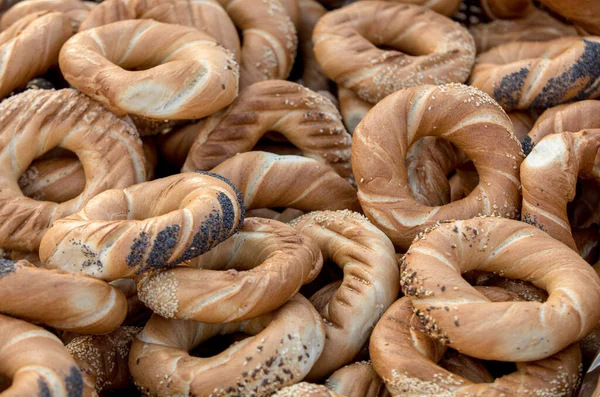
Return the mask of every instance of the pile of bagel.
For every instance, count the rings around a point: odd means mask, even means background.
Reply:
[[[193,397],[397,397],[457,396],[600,397],[600,199],[600,0],[195,0],[0,0],[0,397],[186,396]]]

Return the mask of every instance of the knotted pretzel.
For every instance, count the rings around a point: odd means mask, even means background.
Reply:
[[[83,275],[71,274],[58,270],[50,270],[36,267],[24,260],[16,262],[9,260],[0,260],[0,312],[31,321],[42,323],[58,329],[81,333],[100,334],[114,331],[123,321],[127,313],[127,301],[121,291],[100,280]]]
[[[325,382],[326,386],[333,391],[347,397],[389,397],[390,395],[385,386],[382,379],[378,376],[369,360],[348,365],[334,372]]]
[[[77,32],[79,26],[91,10],[89,3],[79,0],[26,0],[20,2],[3,14],[0,20],[0,30],[4,31],[20,19],[28,15],[42,11],[54,11],[63,13],[70,18],[73,32]]]
[[[375,104],[386,96],[403,88],[428,84],[462,83],[467,80],[475,59],[475,48],[473,39],[466,29],[456,24],[446,17],[424,7],[379,1],[367,1],[354,3],[329,13],[319,20],[313,34],[315,55],[325,74],[337,83],[356,92],[361,99]],[[393,50],[381,50],[377,46],[391,46]]]
[[[323,259],[319,248],[311,238],[278,221],[258,218],[247,218],[239,232],[208,252],[190,261],[186,267],[179,267],[143,277],[138,283],[139,298],[156,313],[164,317],[215,323],[225,323],[250,319],[275,310],[297,293],[302,285],[312,281],[321,270]]]
[[[185,172],[197,170],[210,170],[235,154],[250,151],[264,134],[270,131],[280,132],[293,144],[302,150],[305,156],[313,158],[330,165],[344,178],[351,178],[350,155],[351,138],[344,128],[338,111],[328,99],[296,83],[278,80],[257,83],[243,90],[230,107],[197,125],[200,129],[182,169]]]
[[[71,38],[61,49],[59,60],[60,68],[65,78],[71,85],[100,102],[117,115],[129,113],[156,119],[194,119],[209,115],[230,104],[237,95],[238,85],[238,67],[231,52],[217,44],[213,38],[195,28],[146,20],[126,20],[82,31]]]
[[[521,165],[521,176],[523,199],[521,219],[539,228],[576,251],[577,247],[571,233],[571,228],[567,212],[567,204],[575,198],[578,177],[600,181],[600,170],[598,169],[600,145],[600,129],[582,130],[577,133],[565,133],[548,135],[537,144]]]
[[[317,308],[323,317],[326,328],[327,339],[323,353],[309,373],[309,379],[318,379],[331,373],[342,366],[349,363],[363,347],[369,337],[372,328],[389,305],[398,297],[398,267],[393,246],[388,238],[362,215],[348,211],[321,211],[308,214],[294,220],[290,224],[304,234],[315,240],[322,252],[324,261],[330,260],[342,268],[344,275],[343,282],[325,305]]]
[[[90,199],[106,189],[127,187],[145,180],[143,146],[130,120],[116,117],[97,102],[74,90],[66,89],[61,91],[43,90],[31,90],[7,99],[0,104],[0,244],[2,248],[29,251],[37,250],[43,235],[51,223],[77,211]],[[35,159],[57,146],[72,151],[79,157],[86,175],[86,184],[80,195],[61,204],[45,201],[36,201],[23,196],[17,181]]]
[[[325,334],[320,316],[308,301],[300,295],[296,295],[283,306],[274,312],[241,323],[211,324],[181,320],[170,320],[154,315],[132,344],[129,360],[130,370],[136,384],[143,392],[157,396],[187,395],[192,394],[199,397],[234,395],[250,395],[263,396],[270,395],[279,389],[298,382],[303,379],[320,355],[325,341]],[[251,335],[242,342],[232,346],[216,356],[204,358],[191,357],[188,352],[217,335],[229,334],[238,331]]]
[[[600,297],[600,279],[591,267],[572,250],[533,226],[511,220],[489,217],[441,224],[414,242],[404,257],[401,276],[402,291],[409,297],[429,333],[439,340],[462,353],[481,359],[522,362],[543,359],[556,353],[586,336],[599,323],[600,311],[597,302]],[[535,286],[549,292],[547,302],[491,302],[466,282],[460,275],[472,270],[493,272],[509,278],[529,281]]]
[[[359,191],[358,196],[365,213],[374,224],[386,233],[397,247],[406,249],[419,232],[439,221],[450,219],[464,219],[483,214],[517,218],[520,205],[519,167],[523,157],[519,143],[514,136],[510,120],[498,105],[488,96],[474,88],[461,85],[423,86],[403,90],[391,95],[376,105],[366,116],[355,130],[352,149],[353,168]],[[445,138],[461,150],[473,161],[479,175],[479,183],[474,191],[464,199],[443,206],[431,207],[420,204],[412,195],[404,162],[409,146],[424,136],[435,136]]]
[[[226,180],[214,174],[183,173],[121,189],[113,189],[98,195],[88,202],[79,212],[56,221],[44,236],[40,248],[40,258],[48,268],[58,268],[75,273],[84,273],[109,281],[121,278],[130,278],[149,270],[171,267],[200,255],[209,250],[235,233],[243,221],[243,205],[236,189]]]
[[[516,42],[498,46],[478,56],[477,61],[470,79],[470,85],[478,88],[492,96],[497,102],[507,110],[535,108],[541,109],[565,103],[600,97],[600,69],[596,67],[600,60],[600,37],[589,36],[584,38],[568,37],[545,42]]]

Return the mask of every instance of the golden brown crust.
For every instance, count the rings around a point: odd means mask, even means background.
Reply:
[[[343,281],[325,306],[319,310],[324,319],[327,339],[323,353],[308,375],[308,379],[319,379],[330,374],[337,369],[351,361],[360,351],[368,339],[372,328],[386,309],[397,297],[399,289],[399,271],[392,242],[362,215],[347,211],[320,211],[310,213],[292,221],[291,225],[314,240],[322,251],[324,262],[331,261],[343,269],[344,275]]]
[[[106,189],[126,187],[145,180],[144,162],[142,143],[130,121],[113,115],[98,103],[72,89],[58,90],[31,90],[5,100],[0,106],[0,242],[2,248],[29,251],[37,250],[43,235],[51,223],[78,210],[90,199]],[[88,177],[85,189],[75,198],[60,204],[46,201],[36,201],[23,196],[16,181],[26,170],[33,160],[57,146],[70,150],[78,154]]]
[[[271,397],[295,397],[299,396],[308,397],[347,397],[344,395],[338,394],[324,386],[310,383],[306,382],[301,382],[281,389]]]
[[[477,358],[507,361],[529,361],[547,358],[586,336],[600,321],[600,309],[596,303],[600,296],[600,279],[591,267],[572,250],[531,225],[507,219],[490,217],[451,222],[439,225],[414,242],[405,256],[401,276],[402,289],[419,312],[428,332],[436,338],[461,352]],[[509,278],[529,281],[550,294],[546,302],[491,302],[462,279],[461,274],[474,270],[497,273]]]
[[[351,4],[341,9],[330,12],[320,19],[313,33],[314,50],[318,61],[326,75],[339,84],[356,92],[361,99],[375,104],[386,96],[403,88],[428,84],[462,83],[467,80],[475,59],[475,48],[473,39],[466,29],[454,23],[450,19],[423,7],[405,4],[397,4],[380,1],[365,1]],[[386,51],[379,49],[377,46],[387,45],[397,49]],[[413,54],[424,54],[417,56],[407,55],[404,51]],[[371,22],[377,17],[377,25]]]
[[[129,362],[130,370],[137,386],[144,392],[158,397],[192,393],[199,397],[217,396],[222,397],[240,395],[269,395],[286,386],[296,383],[305,376],[321,353],[325,340],[325,334],[320,316],[308,301],[302,295],[297,295],[276,311],[241,323],[211,324],[180,320],[168,320],[154,315],[132,344]],[[215,356],[206,358],[190,357],[189,351],[217,335],[229,334],[238,331],[242,331],[252,336]]]
[[[34,13],[42,11],[54,11],[64,13],[70,18],[72,26],[73,32],[77,32],[80,24],[86,17],[90,11],[89,7],[84,1],[78,0],[26,0],[18,3],[1,16],[0,21],[0,30],[3,31],[7,29],[14,23],[25,16]]]
[[[600,37],[589,36],[584,38],[568,37],[545,42],[517,42],[500,45],[478,56],[477,61],[470,79],[470,84],[489,94],[502,106],[507,110],[535,108],[541,109],[565,103],[600,97],[600,71],[596,66],[600,61]]]
[[[341,368],[333,373],[325,382],[326,386],[333,391],[346,397],[391,397],[383,381],[375,371],[370,361],[363,361],[354,363]]]
[[[420,6],[430,9],[436,12],[449,17],[453,16],[458,9],[461,3],[461,0],[383,0],[392,3],[408,4]],[[357,0],[360,1],[370,1],[368,0]]]
[[[358,196],[365,213],[374,224],[386,233],[398,248],[406,249],[417,234],[438,221],[469,218],[479,215],[500,215],[506,217],[518,217],[520,200],[519,166],[523,157],[520,145],[512,132],[513,128],[509,119],[499,106],[487,95],[474,88],[456,84],[443,86],[424,86],[405,89],[389,96],[379,103],[369,112],[355,131],[353,139],[352,156],[353,169],[359,190]],[[444,206],[430,207],[418,203],[412,196],[404,163],[408,148],[416,141],[425,136],[443,137],[460,149],[475,163],[479,176],[479,183],[476,189],[466,198]]]
[[[125,189],[113,189],[98,195],[91,200],[77,213],[56,221],[44,236],[40,248],[40,257],[48,268],[59,268],[76,273],[84,273],[109,281],[124,277],[130,278],[147,271],[171,267],[200,255],[235,233],[243,221],[242,203],[235,188],[227,181],[213,174],[183,173],[132,186]]]
[[[342,123],[340,114],[332,103],[325,97],[295,83],[279,80],[272,80],[254,84],[242,91],[230,107],[212,116],[205,122],[198,124],[200,130],[190,150],[182,170],[186,172],[198,170],[210,170],[235,154],[250,151],[264,134],[270,131],[278,132],[285,136],[290,142],[302,150],[305,156],[313,158],[330,165],[344,178],[350,179],[352,175],[350,163],[351,136],[347,133]]]
[[[497,19],[498,18],[517,18],[525,16],[534,9],[531,0],[480,0],[480,6],[489,18]]]
[[[277,221],[258,218],[247,218],[240,231],[208,252],[188,262],[184,266],[145,276],[137,281],[138,297],[152,310],[163,317],[199,321],[210,323],[225,323],[250,319],[275,310],[286,302],[299,291],[301,286],[313,280],[321,270],[323,259],[318,246],[312,239],[289,226]]]
[[[541,0],[541,3],[561,15],[575,23],[591,34],[596,35],[600,35],[600,3],[594,0],[579,0],[575,5],[569,0]]]
[[[207,116],[230,104],[237,95],[238,87],[238,66],[232,53],[217,44],[213,38],[195,28],[146,20],[126,20],[82,31],[71,38],[61,49],[59,60],[60,68],[66,80],[73,86],[102,103],[114,113],[120,115],[130,113],[156,119],[194,119]]]

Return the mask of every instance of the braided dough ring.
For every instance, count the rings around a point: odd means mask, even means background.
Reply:
[[[236,59],[240,59],[240,41],[235,26],[218,0],[105,0],[92,10],[81,24],[80,31],[82,31],[120,21],[135,19],[153,19],[159,22],[193,27],[209,35],[235,55]]]
[[[248,152],[231,157],[211,171],[220,175],[231,181],[242,194],[245,208],[249,210],[268,208],[292,208],[304,211],[350,209],[354,211],[361,211],[355,190],[349,183],[338,175],[332,168],[312,159],[299,156],[281,156],[264,152]]]
[[[384,382],[375,371],[370,361],[362,361],[346,366],[336,371],[327,379],[325,383],[328,388],[346,397],[390,397],[389,393],[386,389]]]
[[[322,252],[324,261],[330,260],[343,269],[344,278],[342,283],[326,305],[319,311],[325,320],[327,339],[323,353],[309,373],[309,379],[319,379],[330,374],[353,359],[366,343],[373,327],[383,313],[397,298],[399,289],[399,271],[393,246],[387,237],[363,216],[349,211],[329,212],[331,211],[310,213],[294,220],[290,224],[302,233],[315,240]]]
[[[67,344],[66,348],[74,358],[82,373],[84,383],[87,390],[95,390],[98,395],[103,391],[123,389],[130,386],[131,382],[128,364],[128,358],[131,344],[136,335],[141,331],[142,327],[135,327],[124,326],[107,335],[85,335],[77,336]]]
[[[0,30],[4,31],[20,19],[30,14],[37,13],[43,11],[52,11],[64,13],[70,18],[72,26],[73,33],[77,32],[80,25],[90,11],[90,6],[86,2],[79,0],[26,0],[19,3],[9,9],[0,19]]]
[[[152,310],[163,317],[200,321],[210,323],[225,323],[250,319],[271,312],[281,306],[300,290],[301,286],[315,279],[322,267],[323,257],[316,243],[291,227],[277,221],[258,218],[247,218],[239,232],[208,252],[190,261],[187,267],[179,267],[143,277],[138,282],[138,297]]]
[[[217,175],[204,175],[196,173],[184,173],[132,186],[123,190],[113,189],[98,195],[88,202],[78,213],[56,221],[44,236],[40,248],[40,257],[45,266],[52,268],[60,268],[69,272],[89,274],[104,280],[111,281],[120,278],[131,278],[148,270],[171,267],[200,255],[233,235],[241,225],[244,216],[243,205],[237,191],[228,181]]]
[[[199,397],[207,397],[211,395],[246,395],[267,396],[281,388],[302,380],[320,355],[325,341],[325,334],[320,316],[308,301],[300,295],[296,295],[276,311],[241,323],[211,324],[180,320],[170,320],[154,315],[132,344],[129,363],[131,373],[137,386],[144,392],[157,397],[192,394]],[[213,357],[206,358],[190,357],[188,352],[214,336],[229,334],[239,330],[252,336]]]
[[[402,291],[410,298],[413,305],[423,316],[429,333],[462,353],[478,358],[505,361],[530,361],[542,359],[554,354],[586,336],[600,321],[600,307],[596,304],[600,298],[600,279],[591,267],[572,250],[533,226],[520,222],[499,218],[476,218],[440,225],[413,243],[403,259],[401,281]],[[509,278],[526,280],[549,293],[547,302],[491,302],[467,283],[460,275],[472,270],[499,273]],[[448,311],[444,310],[444,306],[452,308]]]
[[[545,111],[537,120],[531,129],[527,137],[523,138],[522,143],[523,149],[526,155],[529,155],[534,146],[546,136],[552,134],[559,134],[565,132],[576,132],[588,128],[600,128],[600,101],[596,100],[586,100],[568,104],[562,105],[551,108]]]
[[[343,86],[356,92],[360,98],[371,103],[376,103],[386,96],[403,88],[428,84],[443,84],[453,82],[461,83],[467,80],[475,59],[475,47],[473,39],[466,29],[456,24],[448,18],[428,9],[418,6],[377,1],[355,3],[327,13],[318,23],[313,33],[314,49],[317,59],[323,70],[331,79]],[[398,50],[387,51],[379,49],[376,45],[388,45]],[[404,51],[415,55],[407,55]]]
[[[0,312],[31,321],[40,322],[58,329],[81,333],[100,334],[113,331],[123,322],[127,313],[127,301],[123,293],[105,282],[87,276],[34,267],[31,263],[23,260],[17,262],[0,259]]]
[[[23,321],[6,316],[0,314],[0,369],[0,374],[12,378],[12,383],[9,388],[3,391],[2,395],[7,397],[16,396],[65,397],[82,396],[84,391],[84,385],[81,372],[61,341],[55,335],[44,329]]]
[[[6,97],[14,90],[25,86],[32,78],[44,74],[51,67],[57,64],[60,49],[72,34],[71,21],[65,14],[57,12],[38,12],[24,17],[0,34],[0,98]]]
[[[521,165],[521,176],[523,200],[521,219],[525,222],[533,225],[546,232],[551,236],[578,252],[577,247],[572,235],[567,209],[567,204],[575,198],[578,178],[591,179],[600,182],[600,129],[584,130],[577,133],[565,133],[548,135],[537,144]]]
[[[375,328],[371,339],[370,348],[374,367],[383,378],[392,396],[414,395],[423,397],[430,396],[454,396],[459,397],[491,395],[518,395],[529,394],[538,396],[555,395],[571,396],[578,387],[580,378],[581,353],[578,345],[574,344],[546,359],[534,362],[517,363],[517,371],[497,379],[490,383],[482,381],[476,383],[449,371],[437,365],[444,348],[436,341],[426,335],[425,330],[407,297],[403,297],[389,308]]]
[[[545,42],[519,42],[500,45],[478,56],[477,61],[470,79],[470,84],[489,94],[502,106],[507,110],[535,108],[546,108],[565,103],[600,97],[600,70],[597,66],[600,61],[600,37],[584,37],[568,37]]]
[[[278,80],[273,80],[254,84],[242,91],[231,106],[224,111],[213,115],[205,122],[199,124],[200,130],[190,150],[182,171],[187,172],[197,170],[209,170],[238,153],[250,151],[264,134],[270,131],[280,132],[293,144],[302,150],[305,156],[313,158],[330,165],[343,177],[349,179],[352,175],[350,161],[351,138],[344,128],[338,111],[328,99],[296,83]]]
[[[365,213],[374,224],[386,233],[395,245],[405,250],[419,232],[441,220],[470,218],[479,214],[495,214],[507,217],[518,217],[520,203],[519,167],[523,157],[520,146],[513,134],[510,120],[498,105],[488,96],[473,88],[461,85],[425,86],[406,89],[391,95],[376,105],[366,116],[355,131],[352,149],[352,164],[359,191],[358,196]],[[474,163],[480,178],[477,188],[466,198],[441,207],[429,207],[418,203],[412,196],[405,164],[405,158],[410,145],[425,136],[444,137],[465,153]]]
[[[74,90],[67,89],[59,91],[43,90],[30,90],[3,101],[0,105],[0,246],[5,249],[36,251],[43,235],[51,223],[77,211],[90,199],[106,189],[127,187],[145,181],[144,160],[142,143],[129,119],[118,118],[96,102]],[[59,204],[46,201],[36,201],[23,196],[17,181],[35,159],[57,146],[76,152],[87,176],[85,188],[80,195],[73,199]]]
[[[575,4],[569,0],[540,0],[543,4],[557,13],[574,22],[591,34],[596,35],[600,35],[600,3],[594,0],[580,0]]]
[[[103,104],[117,115],[129,113],[156,119],[194,119],[209,115],[230,104],[237,95],[238,85],[238,67],[231,53],[216,43],[211,37],[195,28],[146,20],[126,20],[80,32],[67,41],[61,50],[59,60],[60,68],[66,80],[72,85]]]

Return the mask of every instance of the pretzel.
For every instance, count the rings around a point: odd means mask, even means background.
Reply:
[[[344,128],[338,111],[328,99],[296,83],[276,80],[257,83],[243,90],[230,107],[224,111],[211,116],[206,122],[198,124],[199,132],[190,150],[182,171],[187,172],[197,170],[210,170],[235,154],[250,151],[264,134],[271,130],[281,133],[293,144],[302,150],[305,156],[313,158],[330,165],[344,178],[351,178],[350,154],[351,138]]]
[[[523,201],[521,219],[539,228],[576,251],[577,247],[571,233],[571,229],[567,212],[567,204],[575,198],[578,177],[600,181],[600,174],[596,165],[600,144],[600,129],[582,131],[577,133],[565,133],[548,135],[536,145],[521,165],[521,177],[523,196]]]
[[[0,104],[0,207],[0,244],[1,248],[28,251],[37,250],[43,235],[52,222],[79,210],[89,199],[108,188],[123,188],[145,180],[142,144],[129,120],[116,117],[96,102],[82,94],[70,89],[56,91],[46,90],[31,90],[7,99]],[[24,197],[18,186],[17,181],[34,159],[57,146],[75,152],[80,159],[87,176],[85,188],[77,198],[59,204],[46,201],[37,201]]]
[[[370,361],[363,361],[354,363],[341,368],[333,373],[325,382],[326,386],[333,391],[347,397],[390,397],[389,393],[386,389],[382,380],[375,371]]]
[[[519,395],[524,393],[534,395],[573,395],[579,385],[580,377],[581,355],[578,344],[574,344],[548,358],[540,361],[517,363],[517,371],[497,379],[491,383],[481,382],[474,382],[451,372],[437,365],[442,349],[440,343],[427,336],[424,327],[420,322],[419,315],[414,313],[409,298],[405,297],[397,301],[387,310],[382,319],[376,326],[371,339],[370,348],[374,367],[383,378],[392,396],[408,395],[433,396],[512,395]],[[517,306],[523,302],[512,302]]]
[[[127,311],[127,303],[125,297],[120,291],[104,282],[87,276],[71,274],[57,270],[49,270],[35,267],[30,263],[24,260],[16,262],[9,260],[0,260],[0,311],[13,316],[45,324],[58,329],[82,333],[99,334],[109,332],[117,328],[124,321]],[[85,304],[80,302],[85,297]],[[13,298],[20,295],[19,299]]]
[[[0,98],[6,97],[14,90],[25,86],[32,78],[43,74],[53,66],[57,64],[60,49],[72,34],[70,18],[63,13],[43,11],[25,16],[0,34],[0,51],[3,55],[0,64],[1,68],[0,79]],[[30,54],[37,54],[32,58]]]
[[[322,385],[315,384],[306,382],[301,382],[281,389],[271,396],[274,397],[294,397],[298,396],[309,397],[346,397],[333,391]]]
[[[575,4],[567,0],[540,0],[541,3],[567,19],[572,21],[591,34],[596,35],[600,35],[600,4],[593,0],[586,0],[580,1]]]
[[[586,336],[599,322],[600,310],[595,303],[600,295],[600,280],[590,266],[574,252],[539,229],[525,223],[499,218],[476,218],[443,224],[416,240],[404,256],[401,277],[402,290],[418,311],[429,333],[460,352],[481,359],[522,362],[542,359],[554,354]],[[547,302],[525,302],[491,303],[464,280],[460,275],[472,270],[499,273],[508,278],[526,280],[549,293]]]
[[[528,155],[536,144],[542,140],[545,136],[552,134],[559,134],[565,132],[576,132],[588,128],[600,128],[600,101],[594,100],[586,100],[570,104],[560,105],[546,110],[536,121],[532,127],[527,137],[524,137],[522,141],[523,150]]]
[[[520,204],[519,166],[523,156],[509,119],[492,99],[474,88],[461,85],[425,86],[406,89],[391,95],[376,105],[365,117],[354,133],[352,152],[353,169],[359,190],[358,197],[365,213],[373,223],[388,235],[395,245],[405,250],[419,232],[439,221],[450,219],[465,219],[481,214],[514,217],[518,216]],[[479,176],[479,183],[476,189],[465,199],[440,207],[430,207],[419,204],[412,196],[404,163],[408,148],[416,141],[425,136],[444,137],[461,150],[475,163]]]
[[[104,335],[82,335],[76,337],[65,347],[74,358],[83,375],[83,381],[87,390],[95,390],[98,395],[103,391],[123,389],[129,387],[131,383],[128,362],[129,350],[134,337],[143,329],[139,327],[120,327],[112,333]]]
[[[238,85],[238,67],[231,53],[218,45],[211,37],[195,28],[146,20],[122,21],[80,32],[65,43],[60,52],[59,65],[64,77],[71,85],[100,102],[117,115],[130,113],[156,119],[194,119],[209,115],[230,104],[237,95]],[[126,69],[138,69],[145,69],[132,72]]]
[[[308,375],[308,379],[318,379],[331,373],[352,360],[367,341],[372,328],[389,305],[398,297],[398,267],[393,246],[387,237],[363,216],[349,211],[321,211],[308,214],[292,221],[290,225],[314,240],[322,251],[324,262],[331,261],[337,264],[344,272],[344,280],[324,307],[317,308],[325,320],[327,339],[323,353]]]
[[[137,386],[145,393],[157,396],[187,395],[191,393],[199,396],[218,395],[270,395],[279,389],[297,382],[305,376],[321,353],[325,340],[325,334],[320,316],[308,301],[300,295],[296,295],[276,311],[241,323],[211,324],[180,320],[170,320],[154,315],[132,344],[129,360],[130,370]],[[243,341],[243,345],[234,345],[214,357],[201,358],[189,356],[189,351],[214,336],[230,334],[242,330],[251,336]]]
[[[236,59],[240,59],[240,42],[236,28],[223,7],[220,0],[105,0],[93,9],[81,24],[80,31],[86,30],[124,20],[139,19],[153,19],[159,22],[193,27],[209,35],[235,55]]]
[[[511,42],[522,41],[548,41],[560,38],[566,36],[577,36],[577,30],[571,25],[566,24],[560,21],[543,11],[535,8],[524,17],[516,19],[499,19],[489,23],[476,25],[469,29],[474,38],[478,54],[482,53],[496,46]]]
[[[328,12],[321,4],[314,0],[299,0],[298,5],[300,9],[300,19],[298,27],[298,38],[299,42],[298,49],[301,55],[303,63],[302,70],[302,84],[310,89],[314,91],[325,90],[329,90],[329,82],[327,76],[324,75],[315,57],[313,47],[312,36],[314,28],[319,19]]]
[[[113,189],[98,195],[88,202],[79,212],[56,221],[44,236],[40,248],[40,258],[46,267],[63,269],[75,273],[84,273],[108,281],[124,278],[132,278],[149,270],[171,267],[200,255],[209,250],[235,233],[243,221],[242,203],[237,191],[227,180],[213,174],[184,173],[132,186],[125,189]]]
[[[238,188],[242,195],[245,208],[249,210],[268,208],[292,208],[304,211],[350,209],[354,211],[361,211],[356,194],[356,190],[346,181],[334,172],[332,168],[322,164],[315,160],[299,156],[281,156],[264,152],[249,152],[234,156],[213,169],[212,172],[221,175],[229,180]]]
[[[441,84],[466,81],[475,60],[475,48],[473,39],[466,29],[455,24],[450,19],[423,7],[404,4],[397,4],[379,1],[367,1],[354,3],[326,14],[315,27],[313,38],[315,55],[325,74],[337,83],[356,92],[362,100],[375,104],[386,96],[403,88],[428,84]],[[375,46],[388,45],[398,50],[383,51]],[[421,54],[417,56],[408,55],[404,52]],[[377,18],[377,24],[372,23]]]
[[[0,21],[0,30],[4,31],[20,19],[28,15],[42,11],[54,11],[64,13],[70,18],[72,26],[73,33],[77,32],[80,25],[90,11],[90,6],[86,2],[79,0],[26,0],[18,3],[1,16]]]
[[[59,339],[54,335],[44,329],[23,321],[6,316],[0,314],[0,360],[3,364],[0,370],[1,374],[12,379],[12,383],[2,394],[8,396],[82,396],[84,389],[82,375],[75,362]]]
[[[479,55],[471,76],[469,84],[489,94],[506,110],[537,108],[546,108],[565,103],[600,97],[600,85],[596,83],[600,77],[600,71],[596,66],[600,60],[600,38],[590,36],[585,38],[567,37],[545,42],[518,42],[501,45]]]
[[[179,267],[143,277],[137,284],[139,298],[156,313],[163,317],[199,321],[210,323],[225,323],[250,319],[275,310],[286,302],[299,291],[300,287],[316,278],[322,267],[323,259],[317,244],[289,226],[273,220],[257,218],[247,218],[239,232],[210,251],[190,261],[186,267]]]
[[[374,106],[368,102],[361,100],[355,92],[340,85],[338,85],[338,97],[342,119],[349,133],[352,135],[356,127],[364,117],[369,110]]]

